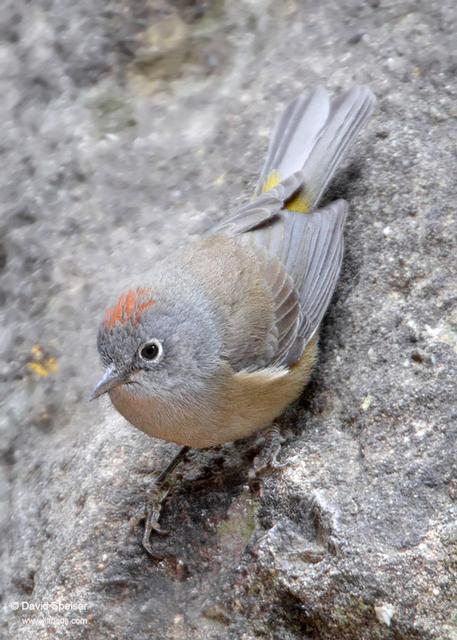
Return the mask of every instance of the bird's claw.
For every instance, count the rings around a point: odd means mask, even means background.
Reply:
[[[277,425],[273,425],[265,434],[265,442],[261,450],[254,459],[253,463],[248,475],[248,483],[252,491],[262,496],[263,484],[263,478],[268,475],[274,472],[285,468],[297,462],[295,457],[282,462],[278,462],[278,456],[281,450],[281,445],[284,440]]]
[[[167,497],[173,485],[173,473],[180,462],[184,460],[190,448],[184,445],[164,470],[158,476],[147,498],[143,513],[138,518],[138,514],[134,519],[137,523],[144,520],[144,531],[142,540],[142,544],[145,550],[154,558],[158,557],[154,552],[151,545],[151,535],[153,532],[159,535],[164,536],[169,535],[169,530],[164,529],[160,526],[159,521],[164,501]]]
[[[153,532],[164,537],[170,534],[169,530],[164,529],[160,526],[159,521],[162,509],[163,503],[168,495],[169,491],[169,487],[155,486],[151,495],[148,496],[144,511],[143,518],[145,522],[142,543],[144,548],[151,556],[156,557],[151,545],[151,536]]]

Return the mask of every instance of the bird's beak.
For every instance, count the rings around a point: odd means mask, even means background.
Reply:
[[[89,400],[93,400],[110,391],[114,388],[126,382],[125,377],[118,373],[116,369],[112,366],[107,369],[101,379],[95,387],[91,396]]]

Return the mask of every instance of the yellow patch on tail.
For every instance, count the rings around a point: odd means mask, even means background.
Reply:
[[[304,187],[298,191],[285,203],[284,208],[294,212],[303,213],[308,213],[311,209],[311,205],[310,201],[305,194]],[[280,173],[274,169],[269,175],[262,187],[262,193],[266,193],[276,187],[282,180]]]
[[[278,171],[274,170],[269,174],[269,175],[266,180],[262,187],[262,192],[265,193],[276,187],[281,181],[281,177]]]
[[[309,200],[306,196],[303,189],[301,189],[290,199],[286,202],[285,206],[288,210],[300,213],[309,213],[311,209],[311,205]]]

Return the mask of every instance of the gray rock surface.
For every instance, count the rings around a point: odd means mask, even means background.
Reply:
[[[1,377],[0,454],[2,639],[177,639],[457,639],[456,407],[455,388],[457,354],[455,172],[457,98],[455,37],[457,9],[453,0],[234,1],[84,0],[5,0],[2,6],[0,52],[1,113],[0,326]],[[318,81],[336,91],[358,81],[370,84],[380,99],[377,113],[335,181],[328,197],[346,197],[351,205],[342,278],[322,330],[320,361],[311,385],[283,421],[290,434],[282,455],[297,457],[296,464],[267,479],[262,499],[244,490],[251,451],[249,443],[195,454],[166,504],[163,521],[171,536],[154,540],[157,561],[145,555],[135,517],[153,477],[177,448],[149,439],[126,424],[106,402],[88,404],[87,399],[100,371],[94,340],[101,314],[125,280],[144,283],[141,273],[171,247],[250,195],[264,155],[273,119],[289,98]],[[21,602],[83,606],[71,612],[13,610]]]

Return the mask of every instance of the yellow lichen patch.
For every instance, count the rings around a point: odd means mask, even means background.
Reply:
[[[31,350],[32,355],[33,359],[37,361],[41,361],[42,360],[44,356],[44,352],[41,346],[38,345],[34,345]]]
[[[49,373],[56,373],[58,369],[58,363],[56,358],[54,357],[50,357],[46,359],[45,365]]]
[[[39,377],[47,377],[58,370],[58,362],[55,357],[47,355],[44,350],[40,345],[34,345],[31,350],[32,359],[27,363],[26,368],[32,373]]]
[[[34,362],[30,362],[28,363],[27,364],[27,369],[39,377],[47,377],[49,374],[45,366],[40,363]]]

